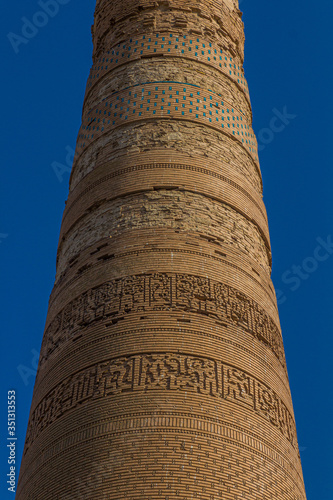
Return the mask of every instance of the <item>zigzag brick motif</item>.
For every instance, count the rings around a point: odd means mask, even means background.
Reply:
[[[62,220],[57,256],[57,272],[50,300],[31,407],[16,499],[26,500],[306,500],[281,330],[274,288],[270,277],[272,261],[267,216],[262,197],[262,183],[249,92],[243,69],[244,49],[243,23],[237,0],[97,0],[93,29],[93,62],[87,84],[68,197]]]

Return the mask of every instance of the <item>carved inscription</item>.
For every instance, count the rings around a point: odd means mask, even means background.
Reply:
[[[131,313],[157,311],[183,311],[200,314],[240,326],[262,342],[270,347],[281,363],[285,366],[284,352],[282,338],[278,328],[268,314],[253,300],[249,298],[243,293],[225,284],[216,282],[207,278],[193,275],[161,273],[157,274],[133,276],[110,281],[88,291],[71,301],[56,317],[48,327],[44,335],[41,353],[41,364],[56,350],[59,345],[80,334],[83,327],[99,320],[119,318]]]
[[[243,403],[249,407],[253,407],[254,403],[254,382],[249,375],[244,372],[238,370],[234,368],[227,368],[225,377],[226,385],[226,391],[225,395],[226,399],[230,400],[234,400]]]
[[[203,394],[213,395],[217,393],[217,384],[216,367],[213,361],[201,358],[193,357],[186,357],[176,354],[164,354],[158,355],[154,355],[142,357],[141,366],[141,378],[140,383],[146,390],[154,388],[159,388],[171,390],[183,389]]]
[[[281,431],[284,436],[296,447],[296,431],[293,419],[285,404],[273,390],[249,374],[229,365],[223,364],[219,361],[199,356],[175,353],[150,353],[112,359],[87,368],[67,378],[46,395],[42,401],[38,404],[31,416],[28,427],[25,450],[47,426],[70,410],[87,401],[125,393],[139,391],[144,392],[156,390],[169,391],[187,391],[211,397],[224,399],[243,406],[255,412]]]

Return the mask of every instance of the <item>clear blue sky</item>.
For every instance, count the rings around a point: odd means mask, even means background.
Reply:
[[[333,0],[312,1],[308,0],[241,0],[246,37],[245,73],[249,84],[254,116],[254,128],[261,146],[260,159],[264,183],[264,198],[268,212],[273,256],[273,281],[279,292],[280,313],[308,500],[329,500],[333,499],[332,472],[332,336],[333,220],[332,197],[332,92],[333,84],[332,55]],[[68,188],[69,168],[57,176],[52,166],[56,162],[67,167],[66,158],[75,144],[80,121],[85,85],[91,63],[91,44],[90,27],[93,21],[94,1],[63,0],[55,17],[33,17],[41,9],[37,0],[12,0],[0,6],[0,32],[3,68],[1,81],[2,109],[2,162],[0,242],[2,324],[1,332],[0,455],[0,499],[15,497],[6,491],[7,458],[6,441],[7,390],[15,389],[17,398],[17,456],[19,461],[22,453],[33,387],[37,353],[40,347],[48,302],[54,279],[56,250],[61,219]],[[7,36],[9,32],[22,36],[23,17],[46,25],[28,33],[27,43],[10,41]],[[277,131],[275,116],[284,112],[285,128]]]

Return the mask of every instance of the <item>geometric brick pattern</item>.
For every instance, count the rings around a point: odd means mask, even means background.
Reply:
[[[271,254],[267,216],[262,197],[262,183],[248,89],[243,70],[244,32],[237,0],[97,0],[93,30],[93,65],[88,79],[69,192],[60,233],[55,284],[50,298],[17,491],[17,500],[177,500],[306,500],[276,298],[271,278]]]
[[[128,88],[116,92],[88,111],[84,118],[77,146],[77,156],[104,132],[110,132],[113,128],[125,123],[136,122],[156,118],[170,118],[180,120],[197,121],[219,130],[224,129],[225,133],[233,135],[253,157],[257,160],[257,150],[255,138],[252,130],[246,121],[246,117],[241,109],[234,109],[231,103],[224,101],[221,95],[194,85],[170,81],[168,82],[147,82],[142,85]]]
[[[229,77],[248,95],[248,88],[242,68],[238,62],[236,63],[232,57],[218,45],[197,37],[189,38],[186,34],[179,38],[176,33],[156,33],[153,39],[143,35],[139,40],[131,39],[127,42],[122,43],[107,51],[104,57],[100,57],[95,65],[91,69],[87,85],[86,94],[87,95],[100,78],[116,67],[128,62],[145,57],[157,57],[162,55],[165,57],[185,57],[204,64],[212,66]]]
[[[60,311],[48,326],[45,332],[40,360],[41,364],[48,359],[52,352],[56,351],[59,344],[66,348],[66,342],[82,331],[82,325],[86,326],[103,318],[117,322],[129,313],[142,311],[149,312],[158,310],[163,311],[188,311],[213,318],[220,321],[227,321],[243,327],[247,331],[271,348],[283,365],[285,365],[282,338],[278,328],[264,310],[257,304],[243,293],[222,283],[197,276],[183,274],[179,275],[161,273],[152,275],[136,276],[128,276],[107,282],[84,293],[67,304],[64,309]],[[106,254],[102,260],[109,260],[110,256]],[[221,261],[220,257],[216,258]]]

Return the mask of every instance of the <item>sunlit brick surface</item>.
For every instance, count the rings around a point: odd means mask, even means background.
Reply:
[[[306,500],[275,293],[271,280],[271,254],[266,212],[262,199],[262,185],[248,89],[243,70],[243,26],[236,0],[114,0],[101,0],[97,2],[93,32],[94,58],[86,90],[82,119],[58,247],[56,280],[50,301],[27,432],[17,496],[18,500],[193,500]]]

